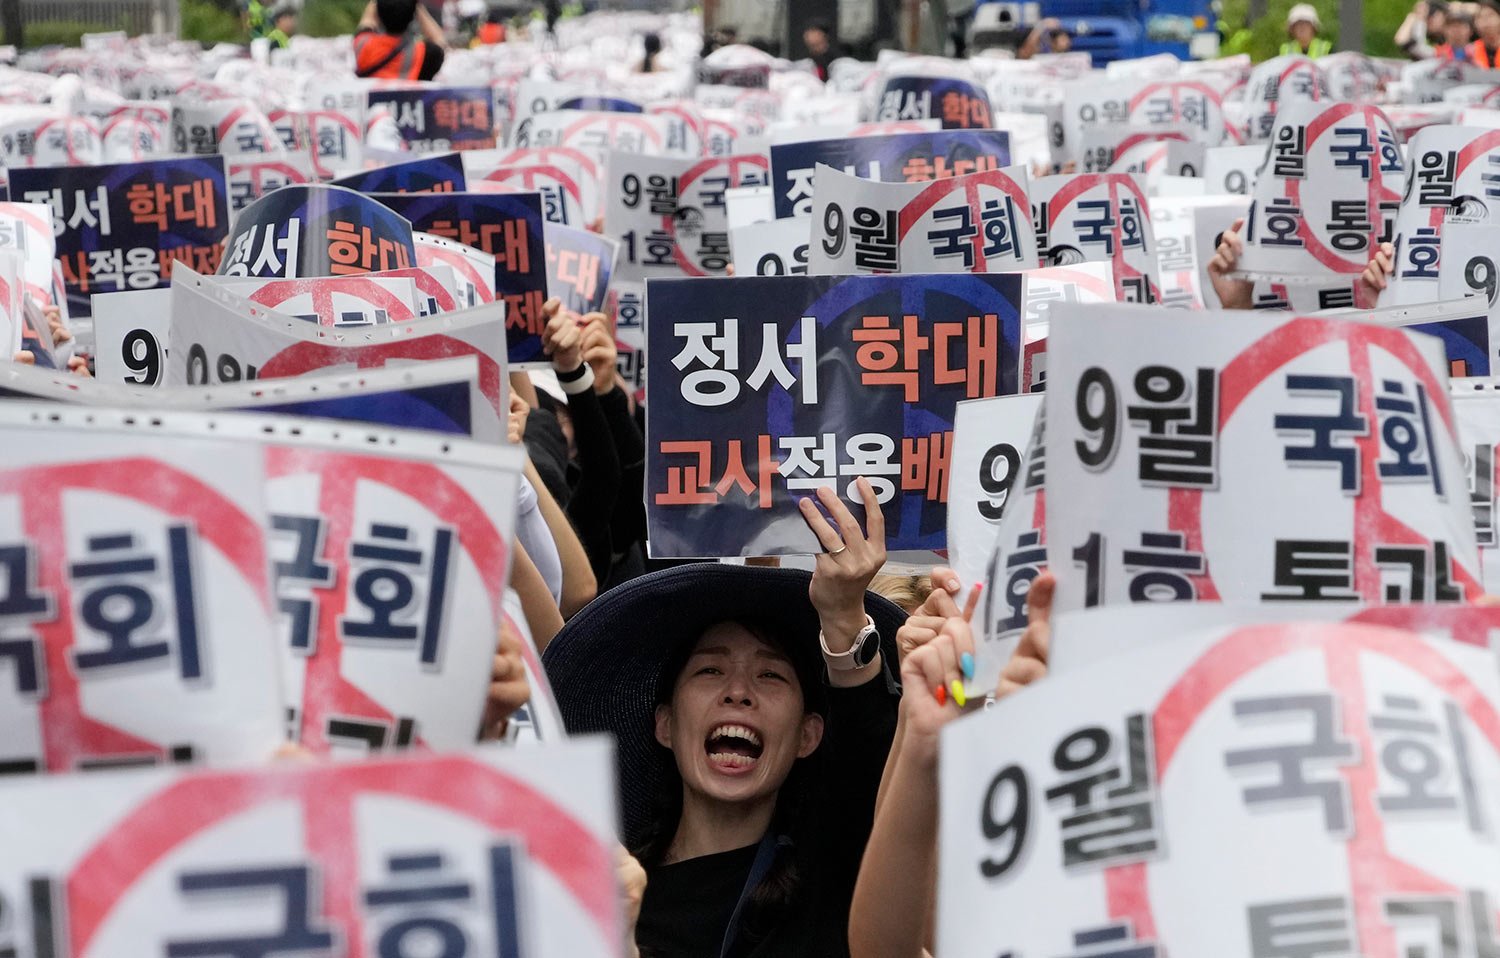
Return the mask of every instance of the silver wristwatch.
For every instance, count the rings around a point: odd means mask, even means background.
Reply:
[[[872,618],[866,614],[866,624],[856,636],[850,649],[841,653],[835,653],[831,651],[821,630],[819,634],[819,639],[825,662],[830,671],[856,671],[871,664],[880,650],[880,636]]]

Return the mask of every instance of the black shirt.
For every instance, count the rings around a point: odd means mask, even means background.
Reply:
[[[657,867],[650,871],[636,936],[643,958],[675,958],[679,956],[699,956],[718,958],[724,934],[743,889],[759,846],[755,845]]]
[[[728,954],[733,958],[841,958],[848,955],[847,928],[853,889],[873,819],[875,798],[895,729],[899,691],[884,674],[856,688],[827,688],[829,709],[818,754],[823,761],[822,788],[810,799],[805,816],[777,855],[795,855],[800,879],[794,901],[782,914],[771,916],[742,915],[741,932]],[[637,928],[637,942],[642,958],[718,958],[724,933],[749,873],[757,845],[664,866],[647,867],[648,883]]]

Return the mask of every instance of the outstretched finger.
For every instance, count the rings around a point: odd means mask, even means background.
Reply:
[[[983,583],[976,583],[971,590],[963,610],[963,619],[967,622],[972,623],[974,614],[978,606],[983,588]]]
[[[1027,597],[1028,624],[1023,633],[1016,655],[1029,655],[1044,662],[1048,661],[1050,646],[1050,623],[1056,580],[1050,573],[1043,573],[1033,581]]]
[[[961,591],[961,581],[958,575],[949,567],[934,567],[931,572],[930,577],[932,585],[935,591],[944,591],[955,596]]]
[[[861,477],[856,481],[866,510],[866,519],[867,537],[870,542],[882,548],[885,544],[885,521],[878,497],[871,482],[866,477]]]
[[[844,545],[851,546],[863,540],[864,536],[852,513],[832,487],[823,486],[817,489],[818,499],[836,523]]]
[[[959,662],[959,669],[966,682],[972,680],[975,673],[975,656],[977,652],[977,646],[972,627],[967,623],[950,620],[944,628],[953,639],[954,646]]]
[[[830,553],[844,546],[843,540],[823,516],[811,499],[805,497],[799,500],[799,510],[805,522],[819,542],[824,553]]]

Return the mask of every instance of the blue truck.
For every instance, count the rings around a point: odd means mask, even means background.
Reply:
[[[1216,0],[1002,0],[980,0],[974,6],[967,33],[970,53],[998,45],[1016,49],[1038,21],[1055,18],[1072,37],[1072,49],[1091,54],[1096,66],[1116,60],[1170,53],[1182,59],[1208,59],[1219,55]]]

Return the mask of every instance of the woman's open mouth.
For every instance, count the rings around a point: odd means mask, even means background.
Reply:
[[[752,768],[757,762],[763,751],[763,745],[759,733],[745,726],[736,724],[724,724],[715,727],[705,740],[705,750],[711,762],[726,772]]]

